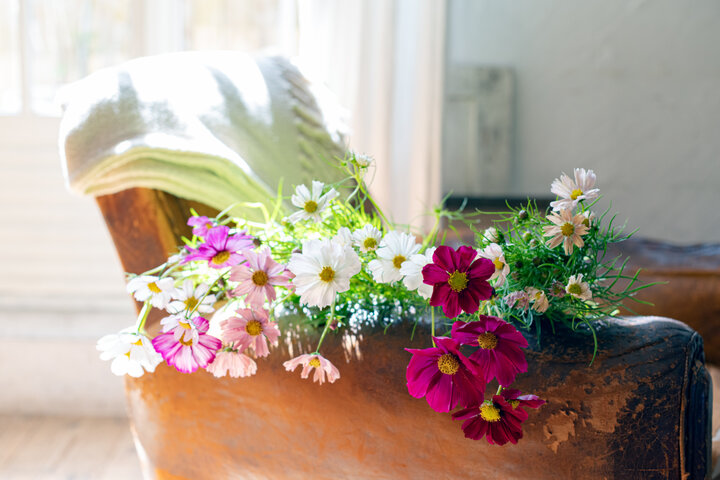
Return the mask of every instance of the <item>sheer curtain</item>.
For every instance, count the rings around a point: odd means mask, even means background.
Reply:
[[[298,52],[300,65],[310,76],[323,80],[349,111],[350,147],[357,152],[370,154],[377,161],[371,188],[384,209],[398,223],[410,223],[419,228],[428,228],[433,219],[425,216],[440,199],[440,154],[446,0],[300,0],[298,4],[299,34]]]

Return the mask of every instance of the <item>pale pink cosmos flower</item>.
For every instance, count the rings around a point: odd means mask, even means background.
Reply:
[[[502,298],[505,304],[512,308],[517,308],[524,311],[529,307],[530,300],[528,294],[524,291],[514,291]]]
[[[539,313],[544,313],[549,307],[549,301],[544,291],[533,287],[529,287],[525,289],[528,296],[529,300],[533,302],[532,308]]]
[[[152,345],[168,364],[174,367],[181,373],[193,373],[199,368],[205,368],[215,357],[216,353],[221,347],[223,342],[207,333],[209,326],[208,320],[202,317],[196,317],[192,319],[179,319],[176,326],[165,333],[159,335],[152,340]]]
[[[211,373],[216,377],[223,377],[227,375],[233,378],[238,378],[252,376],[257,372],[257,364],[253,359],[246,355],[232,349],[224,349],[217,353],[214,361],[207,366],[206,370]]]
[[[579,201],[596,199],[599,195],[599,189],[595,188],[596,176],[593,170],[586,170],[582,168],[575,168],[574,173],[575,181],[563,173],[559,179],[555,179],[551,186],[551,192],[557,195],[560,199],[549,203],[553,210],[574,209]]]
[[[583,281],[583,274],[569,276],[568,282],[565,288],[566,293],[572,296],[581,300],[592,300],[592,292],[587,282]]]
[[[489,279],[490,280],[497,279],[496,286],[502,286],[506,280],[506,278],[510,271],[510,268],[505,259],[503,249],[496,243],[492,243],[478,252],[478,256],[491,260],[495,267],[495,271]]]
[[[268,340],[272,345],[277,345],[280,332],[276,322],[269,321],[268,312],[263,309],[246,309],[237,309],[238,317],[232,317],[221,322],[222,334],[224,340],[228,343],[233,343],[234,348],[240,351],[243,351],[248,348],[252,348],[257,357],[264,357],[269,355]]]
[[[331,383],[340,378],[339,370],[328,360],[319,354],[315,353],[311,354],[304,354],[283,363],[287,371],[294,371],[300,365],[304,366],[301,372],[301,378],[307,379],[311,371],[314,367],[315,371],[313,381],[321,384],[325,382],[327,374],[327,380]]]
[[[573,246],[582,247],[584,243],[582,236],[588,233],[588,227],[584,224],[585,218],[582,214],[573,215],[570,210],[565,209],[560,211],[559,215],[554,212],[546,217],[553,225],[543,226],[544,236],[553,237],[546,241],[549,248],[554,248],[562,242],[565,255],[570,255],[573,251]]]
[[[272,259],[268,248],[264,248],[257,252],[249,251],[244,252],[244,256],[247,261],[246,264],[233,267],[231,271],[230,280],[239,282],[238,286],[232,290],[231,296],[247,295],[245,302],[255,308],[262,308],[266,297],[271,303],[276,297],[275,286],[288,286],[291,275],[283,265],[279,264]]]

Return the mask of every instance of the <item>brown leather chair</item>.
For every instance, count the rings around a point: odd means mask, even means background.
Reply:
[[[528,356],[531,373],[520,378],[520,388],[544,398],[548,403],[530,414],[519,444],[500,447],[464,438],[459,424],[446,415],[433,413],[424,401],[408,396],[405,385],[405,370],[409,356],[402,348],[428,346],[428,332],[419,327],[411,343],[409,325],[402,324],[387,330],[366,328],[357,336],[333,335],[324,342],[325,354],[340,367],[342,378],[331,385],[319,386],[283,370],[282,361],[305,350],[312,339],[300,333],[280,345],[269,357],[258,362],[258,374],[248,379],[216,378],[202,370],[188,376],[161,364],[155,373],[126,381],[129,411],[138,448],[147,478],[177,479],[258,478],[543,478],[701,479],[709,475],[710,443],[710,380],[704,363],[703,338],[685,324],[665,318],[643,317],[609,321],[599,331],[600,351],[591,366],[592,340],[562,332],[544,338],[541,349],[531,338]],[[203,212],[203,207],[155,190],[133,189],[97,198],[125,270],[138,273],[162,262],[189,232],[185,222],[191,205]],[[150,317],[150,329],[157,331],[158,311]]]

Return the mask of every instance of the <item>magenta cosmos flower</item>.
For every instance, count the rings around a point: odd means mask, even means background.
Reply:
[[[514,408],[503,395],[496,395],[490,400],[458,411],[452,414],[454,420],[464,420],[462,427],[465,437],[478,440],[486,436],[488,443],[493,444],[503,445],[509,442],[515,444],[523,435],[521,424],[528,418],[528,414],[523,408]]]
[[[455,318],[463,311],[471,314],[477,312],[480,301],[489,299],[493,295],[493,290],[488,281],[495,271],[495,266],[491,260],[484,258],[477,258],[477,252],[470,247],[462,246],[456,251],[446,246],[439,246],[433,254],[433,262],[424,266],[422,271],[424,284],[433,285],[433,291],[430,301],[430,306],[442,306],[445,315],[449,318]]]
[[[222,341],[206,333],[209,327],[209,321],[202,317],[196,317],[192,320],[184,319],[179,320],[177,325],[165,333],[159,335],[152,340],[152,344],[156,351],[161,354],[165,361],[182,373],[193,373],[200,367],[204,368],[215,359],[216,353],[222,346]]]
[[[526,372],[528,367],[524,352],[520,349],[529,347],[527,341],[516,328],[499,318],[491,316],[479,315],[479,320],[468,322],[455,321],[452,326],[451,337],[463,345],[471,345],[479,347],[469,358],[477,365],[477,371],[487,384],[495,377],[501,385],[506,386],[512,384],[517,373]]]
[[[277,344],[280,333],[276,322],[269,321],[268,312],[263,309],[237,309],[238,317],[232,317],[221,322],[221,326],[224,340],[229,343],[233,343],[233,347],[241,352],[250,347],[254,350],[256,356],[263,357],[269,355],[268,340],[273,345]]]
[[[294,371],[298,366],[302,365],[301,378],[305,379],[309,377],[310,371],[314,369],[313,381],[320,384],[324,383],[326,376],[328,381],[332,383],[340,378],[339,370],[328,360],[319,354],[315,353],[311,354],[304,354],[282,363],[287,371]]]
[[[255,308],[262,308],[266,297],[271,303],[276,297],[275,286],[288,287],[292,274],[271,258],[269,249],[264,248],[258,252],[248,250],[243,254],[248,263],[234,267],[231,271],[230,280],[240,283],[232,292],[233,296],[246,295],[245,302]]]
[[[192,216],[187,220],[187,225],[193,227],[192,233],[197,236],[201,237],[205,237],[210,229],[212,229],[215,225],[214,221],[206,216]]]
[[[416,398],[425,397],[432,409],[438,412],[450,412],[458,403],[463,406],[481,403],[484,396],[485,384],[472,373],[475,368],[467,358],[459,352],[459,342],[451,338],[434,338],[437,347],[425,349],[405,349],[414,355],[410,360],[406,373],[408,391],[410,395]]]
[[[205,243],[201,244],[197,249],[190,249],[190,254],[183,259],[183,263],[196,260],[207,260],[210,267],[217,268],[221,268],[236,265],[243,260],[243,256],[239,252],[253,247],[252,237],[243,233],[239,233],[231,236],[229,234],[229,227],[225,226],[218,226],[209,230],[205,239]]]

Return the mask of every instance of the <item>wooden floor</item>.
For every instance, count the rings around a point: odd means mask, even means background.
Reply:
[[[142,476],[127,420],[112,418],[0,416],[0,480],[141,480]]]

